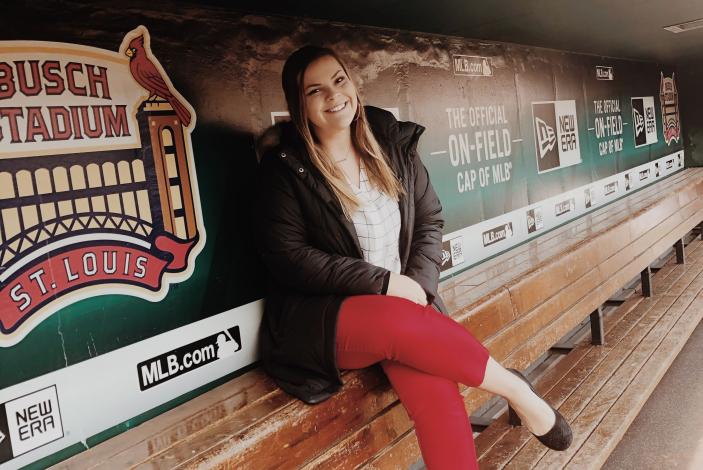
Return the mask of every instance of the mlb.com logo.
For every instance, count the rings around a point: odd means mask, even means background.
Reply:
[[[51,386],[0,404],[0,464],[6,462],[26,453],[62,438],[64,434],[56,386]]]
[[[546,172],[581,163],[575,100],[566,100],[563,101],[532,102],[533,122],[538,173]]]
[[[139,363],[137,367],[137,371],[140,390],[143,391],[218,360],[227,358],[242,349],[242,340],[239,326],[234,326],[160,355]]]

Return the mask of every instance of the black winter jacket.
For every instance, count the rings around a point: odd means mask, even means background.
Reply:
[[[282,389],[308,403],[318,403],[328,398],[341,387],[342,381],[336,363],[335,337],[338,314],[342,301],[347,296],[382,293],[388,270],[364,262],[353,223],[345,218],[340,204],[309,159],[303,143],[292,123],[282,123],[267,131],[260,153],[258,195],[255,207],[255,233],[259,251],[269,277],[263,318],[259,338],[259,355],[264,369]],[[442,240],[441,206],[416,149],[417,142],[425,127],[409,122],[400,122],[389,112],[368,105],[365,109],[373,132],[406,192],[400,199],[401,227],[399,241],[401,272],[419,283],[435,307],[446,314],[446,309],[437,293]]]

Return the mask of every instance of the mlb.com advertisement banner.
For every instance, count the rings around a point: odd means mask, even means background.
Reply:
[[[256,360],[257,344],[255,340],[260,321],[261,303],[257,301],[240,307],[235,311],[226,312],[45,375],[0,391],[0,468],[18,468],[73,445],[79,444],[83,449],[91,437],[121,422],[131,419],[183,394],[184,389],[194,389],[207,384],[215,378],[229,374]],[[149,444],[155,453],[168,444],[155,442]]]
[[[365,102],[391,111],[398,119],[418,122],[426,128],[417,148],[442,203],[445,222],[442,275],[449,276],[683,168],[679,98],[674,70],[647,63],[574,54],[474,40],[286,18],[271,18],[197,7],[165,18],[157,8],[122,9],[104,0],[80,8],[67,4],[63,10],[10,6],[0,38],[0,405],[0,468],[11,468],[49,456],[75,442],[95,443],[96,435],[109,428],[129,429],[132,418],[253,362],[265,283],[264,270],[252,247],[250,213],[257,163],[254,141],[268,126],[288,116],[279,78],[284,61],[293,50],[307,43],[330,45],[346,60]],[[77,403],[89,396],[102,398],[91,413],[83,413]],[[30,15],[41,29],[32,33],[20,19]],[[194,24],[208,24],[207,32]]]

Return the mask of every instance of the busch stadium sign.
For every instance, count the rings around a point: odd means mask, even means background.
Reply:
[[[43,320],[65,306],[85,298],[107,294],[126,294],[154,301],[164,298],[170,284],[186,280],[192,273],[194,260],[205,241],[190,135],[195,123],[195,112],[173,86],[163,68],[151,52],[148,30],[141,26],[126,35],[118,52],[62,43],[15,41],[0,42],[0,346],[14,345]]]

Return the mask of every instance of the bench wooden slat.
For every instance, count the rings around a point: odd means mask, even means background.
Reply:
[[[513,307],[509,290],[503,287],[496,291],[482,298],[481,303],[474,308],[474,314],[466,317],[463,321],[455,319],[471,332],[481,342],[494,335],[496,331],[500,331],[507,324],[515,320],[516,314]]]
[[[471,395],[476,394],[481,392],[475,390],[471,390],[468,392],[467,399],[467,404],[469,404],[469,409],[474,409],[476,406],[481,404],[479,400],[479,403],[471,399]],[[645,252],[644,255],[640,254],[639,258],[643,258],[641,257],[646,256],[652,259],[652,254],[649,252]],[[651,241],[647,238],[645,238],[643,243],[648,243]],[[543,352],[544,351],[540,351],[540,353],[535,355],[537,356]],[[657,236],[662,236],[658,232]],[[700,214],[700,216],[703,217],[703,213]],[[636,268],[639,270],[636,272],[639,272],[640,268]],[[622,284],[624,284],[625,280],[624,281],[623,279]],[[657,249],[661,248],[658,245]],[[583,312],[583,316],[584,314],[588,312]],[[613,294],[609,293],[608,296]],[[637,258],[634,260],[637,261]],[[650,238],[654,238],[656,237],[652,237]],[[513,332],[514,334],[514,329]],[[553,343],[548,343],[551,344]]]
[[[454,311],[459,307],[468,311],[472,310],[471,305],[482,296],[495,290],[512,280],[525,276],[531,270],[536,272],[539,268],[539,259],[534,257],[510,268],[505,265],[496,266],[496,271],[489,281],[477,283],[474,272],[476,268],[472,268],[459,277],[467,281],[460,283],[469,286],[469,289],[463,290],[463,298],[450,308]],[[525,245],[530,247],[537,245],[537,252],[542,258],[551,259],[564,254],[564,243],[574,244],[574,239],[559,240],[557,247],[545,249],[545,244],[537,239]],[[611,236],[611,240],[616,240],[618,246],[607,252],[608,255],[626,244],[626,240]],[[623,220],[614,220],[611,216],[608,227],[617,229],[622,226]],[[453,292],[442,291],[448,306],[452,303]],[[626,239],[629,234],[627,228],[623,227],[623,235]],[[662,198],[661,192],[653,194],[658,198]],[[461,313],[453,315],[461,321]],[[647,207],[653,206],[654,202],[649,201]],[[594,232],[590,230],[589,236],[596,236]],[[626,207],[623,201],[619,201],[620,205]],[[631,207],[626,210],[632,211]],[[508,253],[512,254],[513,250]]]
[[[575,373],[570,374],[547,398],[551,401],[562,401],[561,411],[568,419],[573,420],[573,416],[584,406],[582,402],[587,402],[598,390],[608,378],[608,373],[612,373],[612,368],[621,364],[618,360],[623,360],[617,355],[627,353],[632,344],[622,344],[619,349],[608,351],[599,351],[600,355],[596,356],[597,360],[592,364],[586,361],[581,364],[581,368]],[[511,468],[531,468],[548,451],[536,440],[530,439],[511,461]],[[638,329],[633,329],[630,334],[638,334],[641,338],[642,332]],[[578,394],[570,395],[577,385],[581,389]],[[661,314],[661,310],[651,309],[651,315]],[[643,324],[639,327],[651,327],[651,324]],[[600,374],[597,368],[601,368]]]
[[[534,387],[541,395],[546,396],[560,380],[576,367],[583,367],[583,362],[587,361],[587,355],[592,354],[593,349],[590,341],[586,339],[575,345],[574,349],[560,360],[546,372],[544,377]],[[503,413],[499,419],[480,434],[476,440],[477,456],[482,459],[490,451],[502,453],[503,451],[494,449],[497,443],[509,432],[514,429],[507,421],[507,413]],[[622,328],[626,322],[622,319],[627,317],[642,300],[642,297],[633,297],[619,308],[620,312],[615,320],[605,324],[605,333],[611,342],[613,334],[617,334],[613,330],[616,324]],[[516,453],[520,446],[511,451]],[[530,436],[524,435],[524,442]]]
[[[127,468],[137,464],[147,458],[170,447],[175,441],[205,429],[225,416],[232,415],[255,406],[271,394],[277,392],[278,388],[268,376],[258,369],[246,373],[237,378],[237,384],[229,382],[191,400],[187,406],[179,406],[160,415],[158,420],[149,420],[139,426],[140,433],[126,432],[118,435],[102,444],[100,453],[87,452],[81,455],[81,468]],[[58,464],[55,468],[69,468],[69,461]]]
[[[406,469],[420,460],[421,456],[420,450],[414,430],[408,432],[399,440],[393,446],[389,446],[367,463],[360,467],[365,470],[396,469]]]
[[[161,452],[153,454],[139,464],[142,466],[146,465],[152,468],[173,468],[177,464],[188,462],[201,452],[210,449],[212,443],[228,437],[236,430],[245,439],[249,436],[254,435],[259,431],[258,426],[263,416],[265,421],[273,416],[277,416],[285,412],[280,410],[290,407],[290,399],[282,393],[273,393],[268,395],[262,400],[258,400],[254,406],[234,415],[227,416],[198,433],[194,433],[183,439]],[[111,467],[112,461],[106,462],[107,468]],[[179,445],[184,442],[189,442],[188,446]]]
[[[332,447],[324,454],[302,468],[306,470],[317,469],[352,469],[366,462],[413,428],[413,423],[403,406],[393,406],[371,422]]]
[[[539,338],[540,332],[553,322],[572,323],[564,320],[564,312],[576,309],[573,315],[579,318],[574,321],[579,321],[607,299],[619,287],[637,275],[656,255],[652,253],[662,253],[666,246],[683,236],[683,232],[687,227],[680,226],[665,236],[660,233],[667,228],[663,226],[654,229],[654,236],[646,236],[631,245],[632,250],[622,250],[614,255],[615,261],[608,260],[603,264],[594,267],[587,275],[580,279],[574,279],[570,285],[560,292],[558,297],[554,297],[514,322],[517,327],[510,335],[503,335],[487,341],[487,345],[498,358],[506,358],[515,351],[519,353],[529,346],[527,342],[529,338]],[[632,256],[632,251],[639,251],[650,244],[650,238],[657,241],[655,245],[627,264],[625,260]],[[557,283],[558,279],[550,278],[543,272],[542,277],[547,282]],[[554,335],[562,335],[571,328],[558,330]],[[581,300],[584,293],[588,293],[588,299]],[[594,295],[596,290],[602,291],[599,297]],[[628,267],[615,271],[615,269],[624,265]],[[576,307],[568,309],[569,302]],[[703,208],[702,200],[699,205]],[[703,209],[699,214],[703,216]]]
[[[282,394],[287,406],[252,426],[243,433],[233,433],[227,418],[211,428],[207,433],[201,433],[181,442],[167,453],[147,462],[151,468],[171,468],[173,463],[172,455],[176,455],[183,468],[195,468],[200,465],[215,466],[222,464],[239,468],[253,468],[298,467],[320,454],[337,440],[339,435],[344,435],[366,423],[397,399],[383,374],[376,369],[375,373],[363,373],[349,374],[348,381],[343,389],[325,402],[311,406]],[[289,449],[286,453],[270,451],[282,448]]]
[[[580,252],[595,252],[597,262],[627,250],[632,250],[633,243],[644,234],[650,232],[658,227],[664,219],[676,220],[680,218],[677,194],[673,194],[664,198],[650,207],[646,213],[658,214],[652,221],[645,223],[646,218],[638,221],[638,228],[636,232],[629,223],[635,223],[635,216],[625,224],[615,226],[606,231],[602,235],[607,242],[601,242],[601,237],[582,242],[557,262],[554,269],[570,281],[578,279],[588,267],[590,263],[583,263],[577,264]],[[522,314],[529,311],[539,304],[546,298],[556,294],[563,284],[551,282],[546,282],[543,275],[546,268],[538,268],[507,285],[518,313]],[[698,185],[691,184],[685,191],[696,192]],[[600,249],[592,250],[593,245],[601,244]],[[700,203],[699,199],[691,204]],[[644,217],[641,213],[637,218]],[[550,265],[549,271],[553,270]]]

